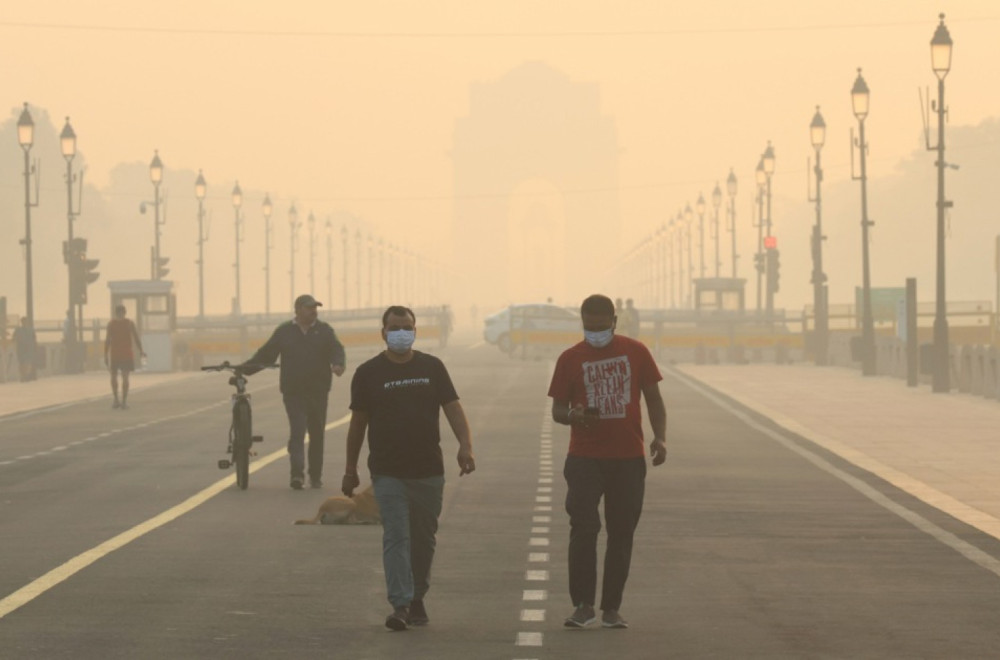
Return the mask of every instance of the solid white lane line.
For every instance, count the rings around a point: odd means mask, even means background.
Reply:
[[[0,600],[0,619],[29,602],[110,553],[151,532],[200,506],[219,493],[233,486],[233,477],[229,475],[190,497],[185,501],[78,555]],[[283,448],[251,463],[250,474],[287,455],[287,448]],[[348,423],[351,415],[346,415],[340,419],[327,425],[326,430]]]

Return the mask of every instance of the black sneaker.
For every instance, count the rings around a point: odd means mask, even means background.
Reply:
[[[620,615],[616,609],[603,610],[601,625],[605,628],[614,629],[624,629],[628,628],[628,624]]]
[[[316,489],[321,488],[323,485],[321,478],[317,477],[310,477],[309,482],[311,488]]]
[[[408,625],[419,626],[423,626],[429,624],[429,619],[422,600],[413,600],[409,607],[409,615],[407,621]]]
[[[564,620],[564,626],[570,628],[584,628],[596,620],[596,615],[593,606],[581,603],[576,608],[573,614]]]
[[[292,477],[290,483],[290,487],[295,490],[302,490],[304,483],[304,479],[301,477]]]
[[[396,631],[402,631],[406,630],[408,626],[407,621],[409,614],[407,607],[396,607],[390,615],[386,617],[385,626],[391,630]]]

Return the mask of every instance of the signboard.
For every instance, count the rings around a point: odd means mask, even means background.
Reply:
[[[767,249],[777,249],[777,238],[774,236],[768,236],[764,238],[764,247]]]
[[[905,310],[906,291],[905,287],[872,287],[870,291],[872,307],[872,317],[875,322],[891,322],[897,320],[897,313],[901,307]],[[863,291],[862,287],[855,287],[855,300],[858,321],[860,325],[863,313]]]

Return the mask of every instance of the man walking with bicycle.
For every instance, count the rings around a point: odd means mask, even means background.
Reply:
[[[297,490],[303,489],[306,471],[305,434],[309,434],[308,473],[311,488],[322,487],[323,459],[327,404],[334,374],[339,377],[344,373],[346,362],[344,348],[330,325],[318,319],[317,307],[322,305],[309,294],[304,294],[295,299],[295,317],[277,327],[270,338],[244,365],[244,373],[251,376],[265,365],[274,364],[280,356],[280,387],[290,426],[288,446],[291,474],[290,487]]]

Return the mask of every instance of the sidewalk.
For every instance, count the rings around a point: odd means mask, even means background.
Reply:
[[[762,414],[788,430],[806,438],[960,520],[1000,540],[1000,403],[966,394],[933,394],[927,386],[908,388],[903,381],[882,377],[863,377],[858,371],[835,367],[817,367],[809,365],[677,365],[678,370]]]
[[[81,374],[46,377],[33,381],[0,383],[0,421],[4,417],[20,413],[104,397],[111,398],[110,376],[107,371],[93,371]],[[189,378],[200,372],[151,373],[141,372],[133,372],[130,377],[130,394],[160,384]]]

